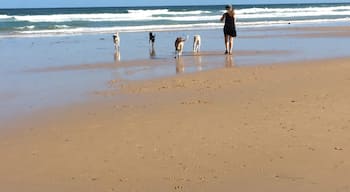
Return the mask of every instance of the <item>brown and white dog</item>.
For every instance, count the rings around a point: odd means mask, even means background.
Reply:
[[[114,35],[113,33],[113,40],[115,49],[118,53],[120,50],[120,39],[119,34],[117,31]]]
[[[184,43],[187,39],[188,38],[178,37],[177,37],[175,41],[175,58],[176,58],[182,55],[184,47]]]
[[[200,35],[194,35],[193,48],[193,52],[194,52],[198,53],[200,50],[201,43],[201,39]]]

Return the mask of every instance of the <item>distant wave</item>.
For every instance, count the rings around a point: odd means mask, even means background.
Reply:
[[[71,28],[71,26],[65,25],[54,25],[53,28],[56,29],[64,29]]]
[[[322,12],[327,11],[325,12],[334,11],[346,11],[350,10],[350,6],[335,6],[331,7],[314,7],[296,8],[250,8],[238,10],[236,10],[237,13],[242,14],[248,14],[263,13],[284,12],[282,13],[295,12]]]
[[[34,23],[45,22],[61,22],[84,21],[98,22],[115,21],[152,21],[156,20],[185,21],[192,21],[215,20],[219,20],[220,16],[187,16],[177,17],[155,16],[133,15],[113,14],[73,14],[69,15],[67,14],[65,15],[56,15],[34,16],[15,16],[15,19],[19,21],[26,21]]]
[[[181,30],[208,29],[213,28],[217,28],[222,26],[222,24],[218,23],[206,23],[204,24],[192,24],[170,25],[156,25],[140,26],[136,26],[114,27],[101,27],[89,28],[85,27],[79,28],[64,29],[50,30],[25,31],[20,31],[17,33],[22,34],[40,34],[44,35],[61,34],[74,34],[95,33],[109,33],[117,31],[122,32],[136,32],[151,31],[149,30],[156,31],[166,31]]]
[[[194,11],[169,11],[169,9],[161,9],[147,10],[141,9],[139,10],[128,10],[128,13],[134,14],[151,15],[162,15],[160,14],[167,15],[192,15],[207,14],[212,12],[210,11],[204,11],[200,10]]]
[[[0,19],[9,19],[13,17],[6,15],[0,15]]]
[[[34,25],[28,25],[30,26],[16,27],[14,28],[17,30],[32,30],[36,28],[36,26]],[[71,27],[67,25],[52,25],[54,26],[50,26],[49,29],[67,29]]]
[[[162,21],[166,20],[173,21],[211,21],[218,20],[220,17],[222,12],[214,13],[210,11],[197,10],[195,11],[170,11],[167,9],[159,9],[145,10],[139,9],[141,10],[128,10],[127,13],[103,13],[81,14],[66,14],[44,15],[16,15],[11,17],[6,15],[0,15],[0,19],[2,18],[6,19],[13,18],[18,21],[25,21],[34,23],[39,22],[63,22],[84,21],[97,22],[138,21],[153,21],[157,20]],[[263,19],[304,17],[329,16],[350,16],[350,6],[336,6],[334,7],[317,7],[295,8],[254,8],[240,9],[236,10],[237,18],[240,19]]]
[[[332,19],[319,19],[301,20],[288,20],[268,21],[250,22],[241,22],[237,24],[243,27],[242,28],[247,27],[245,28],[252,27],[262,27],[273,26],[277,26],[293,24],[308,24],[313,23],[317,24],[321,23],[338,22],[348,22],[350,21],[350,17],[346,17],[348,18]]]
[[[291,18],[295,17],[299,17],[322,16],[338,16],[349,15],[350,17],[350,6],[336,6],[332,7],[317,7],[295,8],[250,8],[246,9],[236,10],[237,17],[240,18],[244,19],[265,18],[276,18],[291,17]]]
[[[29,30],[27,29],[31,30],[36,28],[35,27],[34,25],[30,25],[30,26],[19,27],[15,27],[15,29],[20,30]]]
[[[13,16],[17,21],[40,22],[61,22],[84,21],[100,22],[109,21],[133,21],[138,20],[136,21],[159,20],[175,20],[167,16],[172,16],[181,15],[184,17],[194,15],[207,14],[211,12],[207,11],[185,11],[181,12],[177,11],[170,11],[167,9],[161,9],[159,10],[128,10],[128,13],[101,13],[95,14],[97,13],[91,14],[67,14],[45,15],[33,15],[17,16]],[[177,17],[180,18],[182,17]]]

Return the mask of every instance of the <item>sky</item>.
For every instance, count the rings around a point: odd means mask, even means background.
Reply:
[[[229,4],[227,3],[236,4],[262,4],[269,3],[273,4],[278,3],[316,3],[331,2],[333,3],[350,2],[350,0],[232,0],[170,0],[109,0],[0,0],[0,8],[36,8],[59,7],[100,7],[109,6],[113,7],[128,6],[147,6],[145,5],[153,6],[160,5],[158,6],[167,5],[208,5]]]

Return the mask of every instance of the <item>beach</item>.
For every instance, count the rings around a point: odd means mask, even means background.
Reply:
[[[0,138],[1,168],[0,181],[1,191],[210,191],[348,191],[350,187],[348,181],[350,165],[347,151],[350,143],[349,132],[349,109],[348,100],[350,93],[347,88],[349,81],[349,58],[290,63],[285,65],[270,65],[220,69],[197,73],[146,81],[127,82],[115,80],[110,81],[111,89],[91,93],[102,98],[77,104],[46,109],[23,118],[16,119],[3,130]]]
[[[0,27],[0,191],[13,192],[112,191],[194,191],[309,191],[350,191],[349,177],[350,169],[350,108],[349,104],[350,62],[349,46],[350,42],[350,27],[347,22],[348,4],[318,5],[314,8],[302,4],[296,5],[240,6],[238,12],[242,19],[238,23],[238,36],[235,40],[233,55],[225,55],[222,30],[219,23],[211,24],[221,11],[219,6],[152,8],[148,10],[136,10],[132,8],[69,9],[1,10],[0,19],[14,26],[11,33]],[[184,55],[174,59],[174,39],[179,36],[191,38],[185,43]],[[111,32],[116,29],[121,29],[121,52],[115,52]],[[201,35],[202,44],[200,53],[192,53],[192,37],[197,34]],[[147,29],[157,26],[155,49],[150,49]],[[148,20],[140,22],[134,14],[146,14]],[[294,12],[298,13],[289,25],[288,20]],[[119,22],[117,26],[113,26],[110,21]],[[267,20],[259,18],[262,13]],[[326,16],[318,15],[320,11]]]

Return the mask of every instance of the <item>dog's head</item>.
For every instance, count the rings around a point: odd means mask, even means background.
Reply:
[[[113,39],[116,40],[114,41],[119,40],[119,32],[117,32],[113,34]]]
[[[155,41],[155,33],[154,35],[151,31],[149,34],[149,40],[154,41]]]

